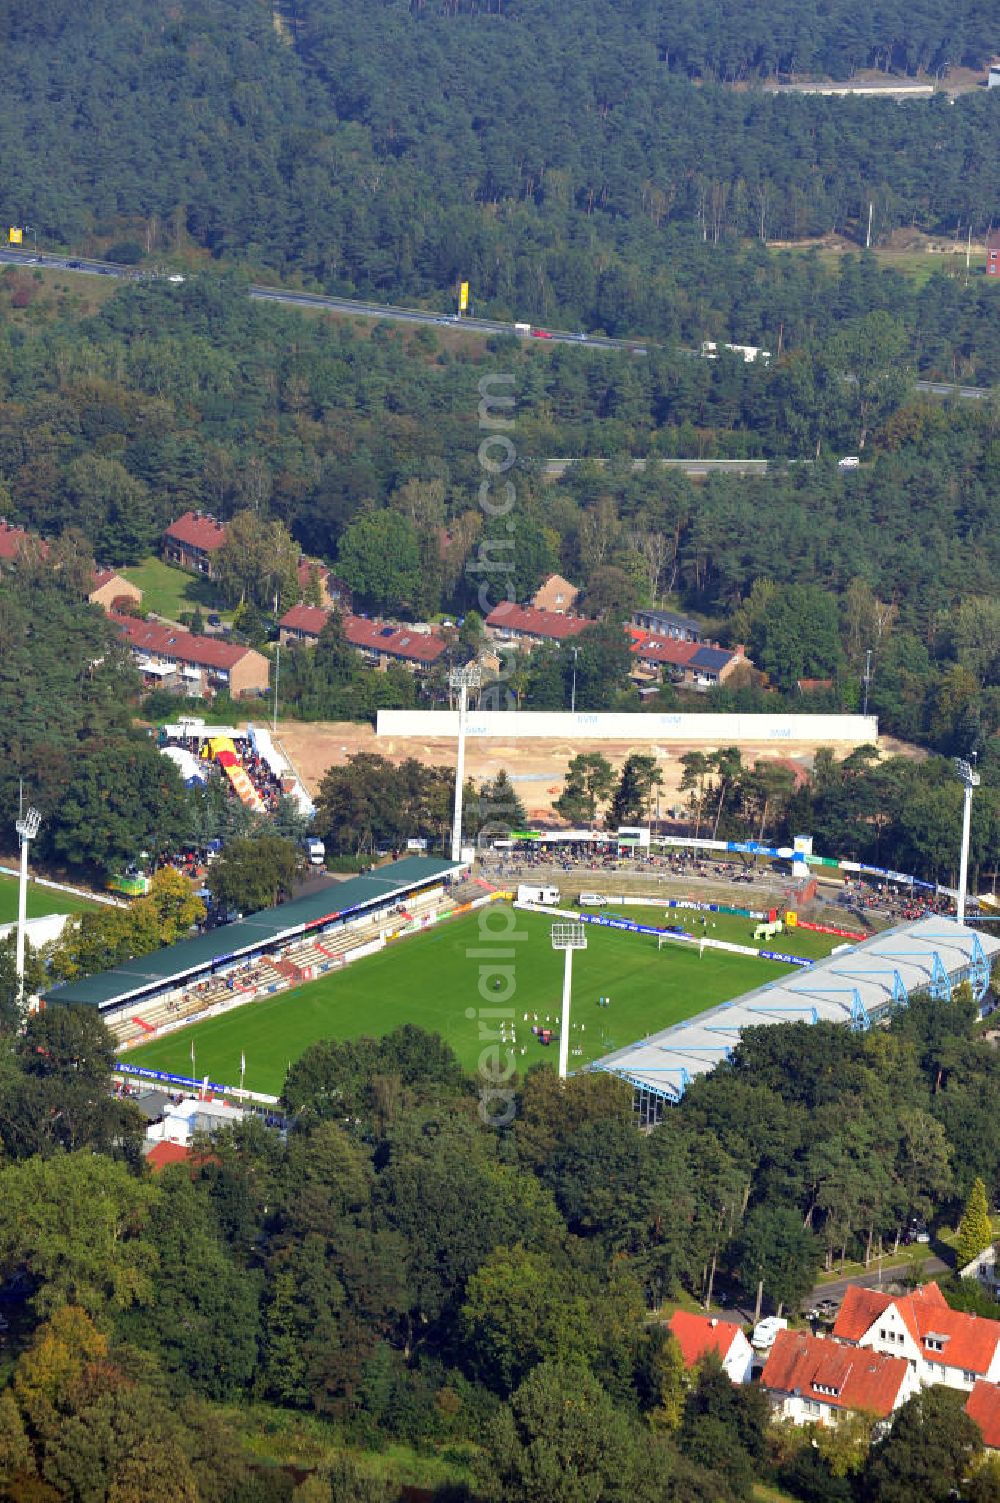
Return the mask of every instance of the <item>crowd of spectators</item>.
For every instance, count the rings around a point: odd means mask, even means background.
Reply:
[[[711,861],[685,850],[658,853],[646,852],[621,854],[614,852],[599,853],[590,848],[578,848],[559,846],[539,848],[525,844],[512,849],[492,849],[481,853],[480,864],[483,875],[495,880],[511,879],[542,870],[559,871],[566,873],[616,873],[638,875],[650,873],[686,879],[695,878],[733,883],[773,883],[777,874],[768,865],[758,868],[736,861]]]
[[[954,899],[945,894],[939,894],[899,885],[886,880],[859,878],[846,880],[838,899],[840,904],[860,916],[866,913],[874,913],[902,922],[910,922],[930,915],[953,916],[956,910]]]
[[[231,739],[240,764],[246,772],[267,813],[274,813],[284,792],[280,779],[267,762],[255,752],[249,738],[237,736]],[[208,757],[202,758],[203,740],[192,736],[177,736],[161,741],[161,747],[176,747],[187,751],[212,767],[215,774],[221,774],[221,769]],[[226,787],[231,797],[239,797],[226,779]]]

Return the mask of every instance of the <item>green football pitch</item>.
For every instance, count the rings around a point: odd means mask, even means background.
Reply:
[[[279,1095],[289,1064],[318,1039],[382,1035],[407,1022],[442,1035],[469,1071],[474,1071],[483,1045],[481,1031],[502,1015],[513,1028],[515,1061],[519,1071],[540,1061],[556,1063],[557,1043],[545,1046],[531,1033],[533,1022],[556,1029],[561,1002],[563,956],[551,950],[549,917],[497,905],[394,943],[375,956],[355,962],[292,991],[246,1005],[127,1052],[126,1060],[158,1070],[203,1077],[231,1086],[239,1083],[241,1053],[246,1054],[246,1088]],[[574,956],[571,1069],[786,973],[789,967],[773,962],[675,945],[658,950],[656,938],[587,926],[588,948]],[[513,994],[505,1001],[490,973],[491,965],[512,966]],[[511,923],[519,939],[498,932]],[[608,1008],[597,1005],[600,997],[610,997]]]
[[[77,913],[89,910],[97,905],[75,896],[30,883],[27,896],[27,911],[29,919],[42,917],[58,913]],[[0,876],[0,924],[11,923],[17,920],[18,890],[18,881],[15,877]]]

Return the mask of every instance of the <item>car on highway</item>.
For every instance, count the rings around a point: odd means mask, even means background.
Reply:
[[[537,328],[531,330],[532,337],[543,339],[552,339],[553,337],[552,333],[543,329]]]
[[[81,269],[82,263],[78,260],[70,260],[66,262],[67,269]]]

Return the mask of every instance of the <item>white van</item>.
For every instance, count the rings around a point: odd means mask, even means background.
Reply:
[[[856,455],[848,455],[841,458],[838,462],[838,468],[844,470],[855,469],[859,468],[860,462],[860,457]]]
[[[607,896],[595,893],[580,893],[578,899],[578,906],[597,907],[606,906],[609,900]]]
[[[788,1326],[788,1319],[781,1317],[770,1316],[758,1321],[754,1328],[751,1343],[755,1349],[767,1351],[772,1347],[780,1330],[786,1330]]]

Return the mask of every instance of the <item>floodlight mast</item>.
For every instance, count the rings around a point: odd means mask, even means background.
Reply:
[[[451,860],[456,863],[460,862],[462,846],[462,814],[465,756],[466,713],[469,688],[479,688],[481,681],[481,671],[478,664],[472,663],[453,670],[449,676],[449,686],[459,692],[458,731]]]
[[[971,807],[973,790],[980,785],[980,776],[975,768],[974,762],[956,758],[954,764],[959,777],[963,784],[963,819],[957,904],[957,922],[964,925],[965,919],[969,851],[971,831]]]
[[[41,818],[39,811],[30,806],[15,822],[15,827],[20,843],[20,868],[15,958],[19,1006],[23,1007],[26,939],[28,866],[29,844],[38,834]]]
[[[574,949],[586,949],[587,939],[584,924],[577,922],[554,923],[551,930],[551,940],[553,948],[564,952],[564,975],[559,1043],[559,1054],[558,1073],[560,1079],[565,1079],[568,1072],[568,1061],[572,984],[572,960]]]

